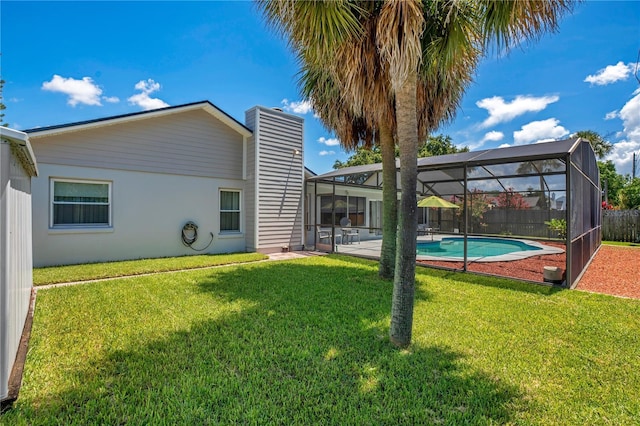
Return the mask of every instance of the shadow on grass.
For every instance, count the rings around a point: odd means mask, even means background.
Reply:
[[[38,407],[22,404],[10,415],[27,423],[169,424],[252,423],[261,424],[446,424],[507,423],[513,418],[512,410],[525,404],[517,389],[469,367],[460,354],[441,346],[421,347],[415,345],[408,351],[400,351],[390,346],[386,337],[392,283],[377,279],[377,272],[366,263],[334,266],[316,265],[311,261],[306,264],[294,262],[232,268],[202,275],[196,284],[202,294],[202,302],[245,300],[253,302],[248,309],[227,312],[216,319],[194,319],[188,330],[167,332],[165,337],[123,350],[106,349],[102,358],[87,361],[74,372],[74,386],[39,402]]]

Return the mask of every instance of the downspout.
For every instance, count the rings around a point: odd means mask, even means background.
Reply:
[[[304,251],[306,248],[307,234],[307,230],[309,226],[307,219],[306,210],[307,205],[310,205],[310,201],[308,188],[308,184],[304,176],[304,171],[303,174],[303,196],[301,201],[302,205],[302,247]]]

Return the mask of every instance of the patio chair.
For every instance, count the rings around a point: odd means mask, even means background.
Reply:
[[[343,217],[340,222],[342,229],[342,241],[344,244],[353,243],[355,238],[357,238],[360,244],[359,229],[351,228],[351,221],[347,217]]]
[[[322,244],[322,240],[326,240],[326,244],[331,244],[332,235],[332,231],[327,229],[323,230],[320,226],[316,226],[318,235],[318,241]],[[342,238],[342,235],[337,234],[336,237],[336,245],[338,242],[338,238],[341,242]]]

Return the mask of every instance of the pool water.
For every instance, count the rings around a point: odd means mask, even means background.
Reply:
[[[470,237],[467,241],[467,258],[482,258],[500,256],[516,252],[542,250],[542,248],[530,245],[523,241],[502,239],[498,238],[480,238]],[[444,238],[440,241],[426,242],[419,242],[417,245],[417,255],[422,256],[442,257],[451,258],[464,258],[464,238],[460,237],[451,237],[449,238]]]

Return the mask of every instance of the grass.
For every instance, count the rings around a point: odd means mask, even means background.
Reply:
[[[408,350],[396,350],[387,341],[392,284],[378,278],[376,262],[332,255],[133,278],[39,291],[31,341],[21,393],[14,409],[0,417],[0,424],[404,424],[640,424],[640,301],[559,289],[487,277],[418,268],[413,342]]]
[[[640,243],[623,242],[611,241],[602,241],[602,244],[608,245],[623,246],[636,247],[640,247]]]
[[[249,262],[267,259],[267,255],[256,253],[233,253],[235,254],[202,255],[147,259],[75,265],[34,268],[33,273],[33,281],[35,286],[67,282],[85,281],[106,278],[126,276],[209,267],[244,262]]]

